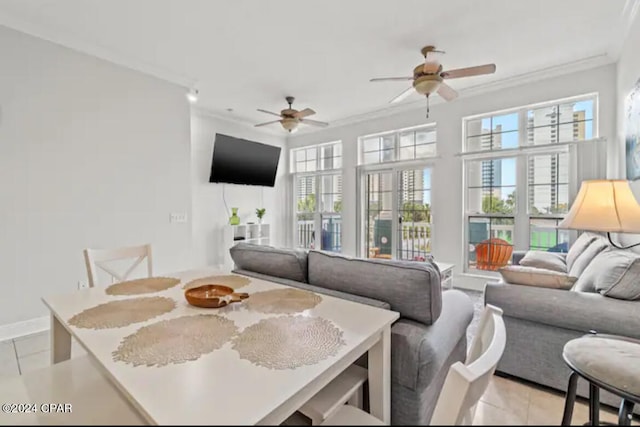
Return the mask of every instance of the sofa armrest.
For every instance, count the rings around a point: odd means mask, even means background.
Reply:
[[[514,250],[512,254],[512,265],[519,265],[521,260],[522,260],[528,251],[526,250]]]
[[[473,317],[473,305],[469,297],[460,291],[450,290],[442,293],[442,312],[437,321],[428,326],[421,323],[406,319],[401,319],[394,324],[391,329],[392,355],[392,375],[393,381],[412,390],[420,389],[427,386],[439,371],[449,356],[461,339],[466,339],[466,331]]]
[[[521,319],[566,329],[587,333],[592,329],[600,333],[606,333],[640,338],[640,301],[626,301],[603,296],[597,293],[578,292],[563,290],[527,286],[504,283],[488,283],[485,287],[485,303],[494,305],[501,308],[505,316]]]

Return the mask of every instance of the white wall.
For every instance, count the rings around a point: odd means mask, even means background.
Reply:
[[[161,273],[187,268],[190,264],[191,234],[189,224],[169,224],[170,212],[185,212],[191,215],[189,120],[189,111],[184,89],[159,80],[6,28],[0,28],[0,179],[0,326],[43,316],[48,313],[40,300],[41,296],[75,291],[79,280],[87,281],[82,252],[85,247],[115,247],[149,242],[153,244],[156,272]]]
[[[224,263],[224,256],[228,250],[223,239],[223,231],[228,222],[229,214],[226,210],[223,201],[223,187],[228,207],[239,207],[238,214],[243,222],[258,222],[255,213],[256,208],[265,207],[266,213],[263,222],[271,224],[271,245],[285,245],[287,238],[287,229],[288,211],[286,206],[288,185],[287,181],[288,161],[284,130],[282,136],[260,132],[249,126],[209,116],[205,113],[194,110],[191,120],[191,137],[193,217],[192,229],[193,233],[194,261],[199,265],[220,265]],[[209,183],[209,179],[214,142],[216,132],[231,136],[282,147],[281,155],[274,187],[262,187],[241,185]]]
[[[613,178],[626,178],[624,125],[625,123],[625,101],[628,95],[636,83],[640,78],[640,55],[638,55],[638,48],[640,45],[640,17],[636,16],[635,20],[631,26],[623,47],[617,66],[617,98],[616,147],[615,157],[618,162],[611,176]],[[625,243],[632,244],[636,243],[640,240],[640,235],[628,235],[626,236],[620,236]],[[640,200],[640,179],[631,184],[637,199]]]
[[[432,105],[430,119],[425,119],[425,108],[339,127],[331,127],[324,130],[307,134],[298,134],[288,139],[290,148],[342,139],[344,168],[343,175],[343,253],[354,255],[358,244],[356,237],[357,222],[356,218],[357,140],[359,136],[433,122],[437,123],[438,141],[438,153],[441,157],[436,160],[432,173],[433,253],[437,260],[456,263],[456,273],[460,273],[464,258],[463,249],[462,162],[455,154],[460,152],[462,147],[462,119],[466,116],[484,113],[593,92],[599,92],[599,134],[609,138],[609,143],[615,144],[615,64],[605,66],[511,87],[471,97],[463,97],[453,102]]]

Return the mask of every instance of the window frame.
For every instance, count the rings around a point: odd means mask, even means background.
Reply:
[[[463,249],[464,273],[485,276],[495,276],[495,273],[473,268],[469,266],[470,244],[470,218],[514,218],[513,239],[514,250],[524,250],[529,248],[531,239],[532,221],[537,219],[550,220],[562,220],[566,214],[552,213],[546,214],[542,213],[532,214],[529,205],[529,159],[534,156],[568,153],[568,205],[576,197],[578,182],[571,165],[576,161],[575,156],[570,147],[574,144],[598,138],[599,98],[596,92],[526,105],[518,107],[464,117],[462,121],[462,129],[463,137],[461,142],[463,161],[463,218],[464,224]],[[469,211],[469,182],[468,163],[474,161],[484,161],[508,158],[516,158],[516,181],[515,186],[516,202],[513,214],[479,213]],[[536,145],[528,143],[529,128],[528,123],[528,111],[579,101],[593,101],[591,138]],[[467,135],[468,121],[517,113],[518,146],[514,148],[493,149],[493,141],[489,150],[467,150],[467,139],[476,135]],[[560,123],[560,119],[556,125],[580,122],[585,120]]]
[[[300,240],[298,225],[298,216],[301,212],[297,211],[298,201],[299,178],[314,177],[315,181],[313,192],[316,198],[315,209],[313,212],[309,212],[313,217],[314,224],[313,231],[322,230],[322,223],[325,216],[335,216],[339,215],[342,222],[342,210],[336,213],[334,209],[328,210],[321,209],[321,201],[322,181],[324,177],[330,176],[343,180],[343,167],[344,169],[342,141],[338,140],[325,143],[315,144],[290,149],[291,169],[291,181],[293,190],[292,199],[292,219],[293,245],[297,248],[301,247],[297,244]],[[302,171],[300,172],[296,171],[296,162],[295,157],[298,151],[316,149],[316,167],[314,171]],[[341,158],[339,168],[323,169],[321,167],[322,160],[329,157],[322,157],[322,152],[325,147],[332,146],[340,146],[340,156],[332,156],[332,158]],[[321,248],[323,238],[315,236],[314,244],[321,246],[315,248]],[[343,244],[343,234],[340,232],[340,241],[338,246],[341,252]],[[341,184],[340,201],[343,202],[342,182]]]
[[[359,136],[358,139],[358,166],[367,167],[386,165],[404,164],[408,162],[416,162],[427,161],[438,157],[438,153],[437,144],[438,140],[437,131],[437,123],[433,122],[431,123],[388,131]],[[373,150],[365,151],[364,140],[375,138],[381,138],[391,136],[393,143],[393,148],[384,150],[379,142],[378,150]],[[422,144],[417,144],[415,140],[415,132],[422,130],[431,131],[435,133],[435,141]],[[417,149],[418,146],[434,146],[433,154],[422,157],[416,157]],[[414,132],[414,140],[413,144],[405,147],[401,147],[401,136],[409,132]],[[414,147],[414,157],[407,159],[400,159],[401,148]],[[365,153],[378,153],[379,161],[375,162],[365,163]],[[393,160],[385,161],[381,159],[381,154],[385,151],[393,150]]]

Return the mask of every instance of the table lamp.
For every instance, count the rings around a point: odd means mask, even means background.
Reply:
[[[606,232],[610,243],[618,249],[627,249],[640,245],[640,243],[625,247],[621,247],[613,242],[611,238],[611,233],[640,233],[640,206],[632,192],[628,180],[587,180],[582,182],[580,190],[568,214],[558,226],[558,228]]]

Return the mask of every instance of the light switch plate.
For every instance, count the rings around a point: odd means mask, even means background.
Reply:
[[[186,223],[187,221],[187,213],[171,213],[170,216],[170,222],[173,223]]]

